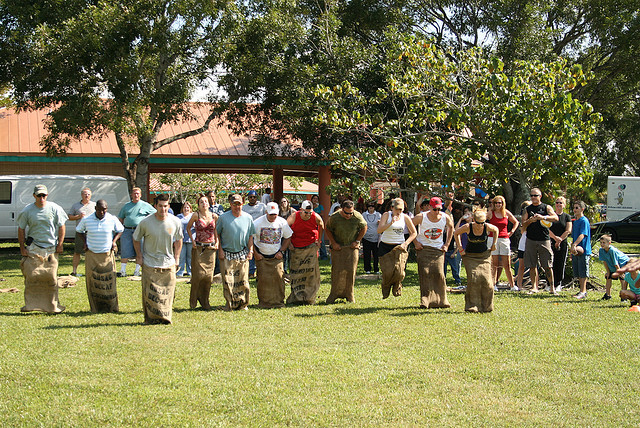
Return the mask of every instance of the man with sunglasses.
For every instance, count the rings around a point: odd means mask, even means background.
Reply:
[[[57,280],[58,254],[63,252],[63,242],[65,234],[65,223],[69,218],[61,207],[53,202],[47,201],[48,191],[46,185],[36,185],[33,194],[35,202],[24,208],[18,216],[18,238],[21,254],[23,258],[21,265],[22,271],[25,278],[25,305],[20,311],[39,311],[51,313],[61,313],[65,308],[59,304],[58,295]]]
[[[326,302],[334,303],[337,298],[343,298],[350,302],[354,302],[354,291],[355,277],[359,254],[360,243],[367,230],[367,224],[362,215],[355,210],[353,200],[344,200],[341,205],[341,209],[329,217],[326,228],[326,235],[330,242],[332,267],[331,271],[332,283],[331,290]]]
[[[539,292],[538,283],[539,277],[537,268],[538,264],[538,259],[546,275],[551,294],[557,295],[554,284],[553,263],[553,253],[550,240],[549,228],[552,223],[559,220],[558,216],[551,206],[542,203],[541,198],[542,194],[539,188],[532,188],[530,193],[531,201],[531,205],[527,206],[523,215],[523,230],[526,230],[527,236],[525,247],[524,259],[526,267],[530,268],[530,276],[532,284],[531,294]]]

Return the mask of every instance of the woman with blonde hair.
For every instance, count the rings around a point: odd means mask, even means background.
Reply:
[[[493,308],[494,289],[491,262],[491,251],[495,250],[498,234],[498,227],[486,223],[487,211],[479,209],[473,213],[473,221],[458,228],[454,233],[457,246],[461,248],[460,234],[467,233],[469,239],[466,248],[460,251],[467,275],[467,287],[465,295],[465,311],[472,312],[491,312]],[[488,243],[489,233],[493,236],[492,244],[489,248]]]
[[[383,299],[386,299],[392,290],[395,297],[400,296],[402,289],[402,282],[405,276],[405,267],[408,256],[407,246],[417,237],[417,232],[411,218],[403,212],[406,206],[405,202],[400,198],[396,198],[391,201],[391,206],[392,210],[383,214],[378,224],[377,233],[381,234],[380,242],[378,246],[378,253],[380,265],[382,272],[382,291]],[[404,231],[406,227],[409,231],[409,236],[405,238]]]
[[[519,223],[513,214],[505,208],[505,198],[501,196],[495,196],[492,201],[491,209],[487,214],[487,220],[498,229],[498,237],[495,250],[492,253],[492,275],[494,279],[494,284],[497,284],[499,279],[499,267],[503,268],[506,274],[509,284],[511,290],[515,290],[513,274],[511,270],[510,261],[510,239],[513,234],[517,230]],[[509,231],[509,223],[513,225]]]

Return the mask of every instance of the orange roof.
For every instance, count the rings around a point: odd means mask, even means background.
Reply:
[[[208,130],[200,134],[173,142],[155,151],[153,155],[176,156],[249,156],[249,137],[233,135],[228,127],[220,120],[213,120]],[[17,113],[13,109],[1,108],[0,113],[0,154],[43,154],[39,143],[46,134],[44,121],[51,110],[47,109]],[[68,151],[68,155],[119,155],[118,149],[113,132],[99,139],[85,139],[79,142],[73,142]],[[209,113],[210,105],[205,103],[193,103],[192,109],[195,119],[174,124],[166,124],[161,130],[158,140],[201,127]],[[131,153],[138,153],[137,149],[132,145]]]

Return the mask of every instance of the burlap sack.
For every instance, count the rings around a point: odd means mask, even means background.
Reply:
[[[220,260],[220,267],[223,289],[223,294],[226,301],[226,305],[225,310],[238,310],[246,308],[249,303],[249,296],[250,292],[248,274],[249,276],[249,261],[230,260],[226,259]]]
[[[175,265],[169,268],[161,269],[150,267],[143,264],[142,271],[142,299],[145,324],[170,324],[172,320],[172,306],[175,292],[176,276]]]
[[[85,256],[85,272],[87,292],[91,313],[110,312],[118,312],[119,310],[117,291],[114,252],[97,254],[87,249]]]
[[[339,250],[331,249],[331,290],[326,302],[333,303],[338,298],[344,298],[349,302],[354,302],[354,286],[359,254],[359,248],[353,249],[349,246],[343,247]]]
[[[491,312],[493,308],[494,289],[493,285],[491,263],[491,251],[489,250],[482,253],[468,253],[461,257],[467,274],[467,286],[465,296],[465,311],[474,312]]]
[[[25,279],[25,290],[24,294],[25,304],[21,309],[22,312],[35,311],[39,311],[51,313],[59,313],[65,310],[64,306],[60,305],[58,294],[57,277],[58,259],[57,254],[53,253],[45,257],[29,253],[28,257],[23,257],[20,264],[23,275]]]
[[[405,268],[408,256],[408,252],[399,245],[398,245],[389,252],[380,258],[379,261],[380,268],[382,272],[382,293],[383,299],[388,298],[392,289],[395,297],[402,295],[402,282],[405,277]]]
[[[283,259],[278,259],[274,258],[264,258],[260,260],[256,260],[257,294],[259,302],[258,305],[261,308],[279,308],[284,306],[285,291],[284,276],[284,266]]]
[[[295,248],[289,251],[291,255],[290,262],[290,277],[291,293],[287,299],[287,304],[315,304],[318,291],[320,287],[320,275],[318,255],[318,248],[315,244],[304,248]]]
[[[446,281],[444,271],[444,262],[445,252],[429,246],[424,246],[422,250],[417,250],[417,256],[418,270],[420,282],[421,300],[420,306],[426,308],[449,308],[450,304],[448,301],[446,291]]]
[[[196,308],[198,301],[202,308],[207,310],[212,309],[209,302],[211,285],[213,281],[216,259],[217,251],[210,247],[203,247],[194,245],[192,248],[191,269],[191,285],[189,302],[192,309]]]

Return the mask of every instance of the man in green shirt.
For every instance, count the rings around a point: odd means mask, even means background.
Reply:
[[[355,302],[354,293],[355,275],[358,262],[360,243],[367,229],[367,224],[362,215],[355,210],[353,201],[344,199],[340,209],[330,216],[326,226],[325,233],[330,242],[332,270],[331,269],[332,284],[331,291],[326,301],[328,303],[334,303],[336,298],[344,298],[349,302]]]

